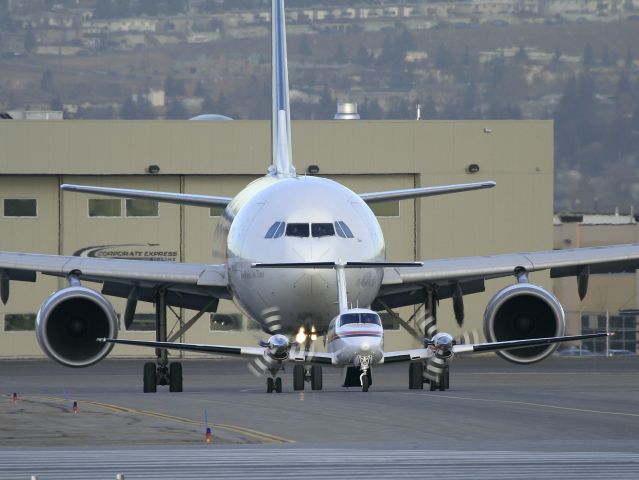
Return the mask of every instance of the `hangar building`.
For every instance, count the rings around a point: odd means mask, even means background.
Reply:
[[[114,199],[60,191],[59,185],[69,183],[232,196],[257,176],[264,175],[270,162],[270,123],[265,121],[203,122],[171,121],[6,121],[0,122],[0,208],[0,250],[54,254],[108,256],[166,261],[211,262],[212,235],[221,212],[202,208]],[[553,124],[548,121],[293,121],[293,160],[300,174],[313,164],[319,168],[319,174],[339,181],[357,192],[363,192],[489,180],[498,182],[494,189],[376,205],[375,209],[385,234],[388,260],[408,260],[547,249],[553,248]],[[67,285],[63,279],[38,275],[37,283],[11,282],[11,297],[6,305],[0,305],[0,357],[42,357],[32,327],[41,302],[54,291]],[[260,335],[253,322],[243,316],[231,302],[221,301],[217,314],[206,315],[182,337],[182,341],[248,345],[254,344]],[[466,296],[466,322],[463,328],[481,330],[483,311],[490,297],[512,279],[486,282],[487,292]],[[132,331],[120,331],[121,338],[152,339],[153,305],[140,303]],[[418,342],[391,316],[386,314],[386,349],[405,348]],[[439,312],[440,328],[457,335],[461,332],[454,319],[450,300],[443,300]],[[111,356],[142,356],[150,352],[117,345]],[[533,274],[531,280],[551,288],[547,274]],[[112,299],[117,312],[123,314],[125,300]],[[398,311],[405,320],[411,317],[412,307]],[[197,312],[175,311],[185,321]]]

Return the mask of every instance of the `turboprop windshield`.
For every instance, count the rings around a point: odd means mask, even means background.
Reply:
[[[376,314],[372,312],[368,313],[348,313],[341,315],[339,322],[339,326],[342,326],[350,324],[373,324],[381,326],[381,322],[380,317]]]

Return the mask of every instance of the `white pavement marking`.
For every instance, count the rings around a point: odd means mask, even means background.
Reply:
[[[519,401],[495,399],[490,399],[469,397],[455,396],[442,394],[403,392],[399,393],[403,395],[417,395],[433,397],[440,397],[449,399],[473,401],[477,402],[494,403],[518,405],[529,406],[547,409],[554,409],[578,412],[581,413],[592,413],[600,415],[607,415],[633,417],[639,417],[637,413],[620,412],[606,411],[573,407]]]
[[[500,479],[536,480],[540,478],[583,479],[636,479],[639,475],[639,454],[610,452],[511,452],[349,449],[251,448],[194,448],[64,449],[0,450],[0,480],[27,479],[36,474],[40,480],[114,479],[117,473],[123,473],[127,480],[143,479],[238,478],[264,479],[281,478],[356,478],[377,479],[388,478],[465,479],[472,478],[477,480]]]

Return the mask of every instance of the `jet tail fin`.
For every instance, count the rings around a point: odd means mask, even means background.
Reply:
[[[290,109],[288,74],[284,0],[272,0],[272,151],[272,165],[270,169],[271,173],[280,176],[295,176],[295,171],[292,160]]]

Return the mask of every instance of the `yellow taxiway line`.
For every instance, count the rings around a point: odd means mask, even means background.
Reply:
[[[157,418],[185,424],[201,426],[202,422],[183,417],[160,413],[147,410],[142,410],[101,402],[88,400],[77,400],[81,404],[85,404],[109,410],[115,413],[125,413]],[[252,438],[262,442],[273,443],[295,443],[294,441],[286,438],[235,425],[221,424],[210,424],[211,428],[224,430]],[[58,397],[29,395],[23,397],[67,403],[67,399]]]

